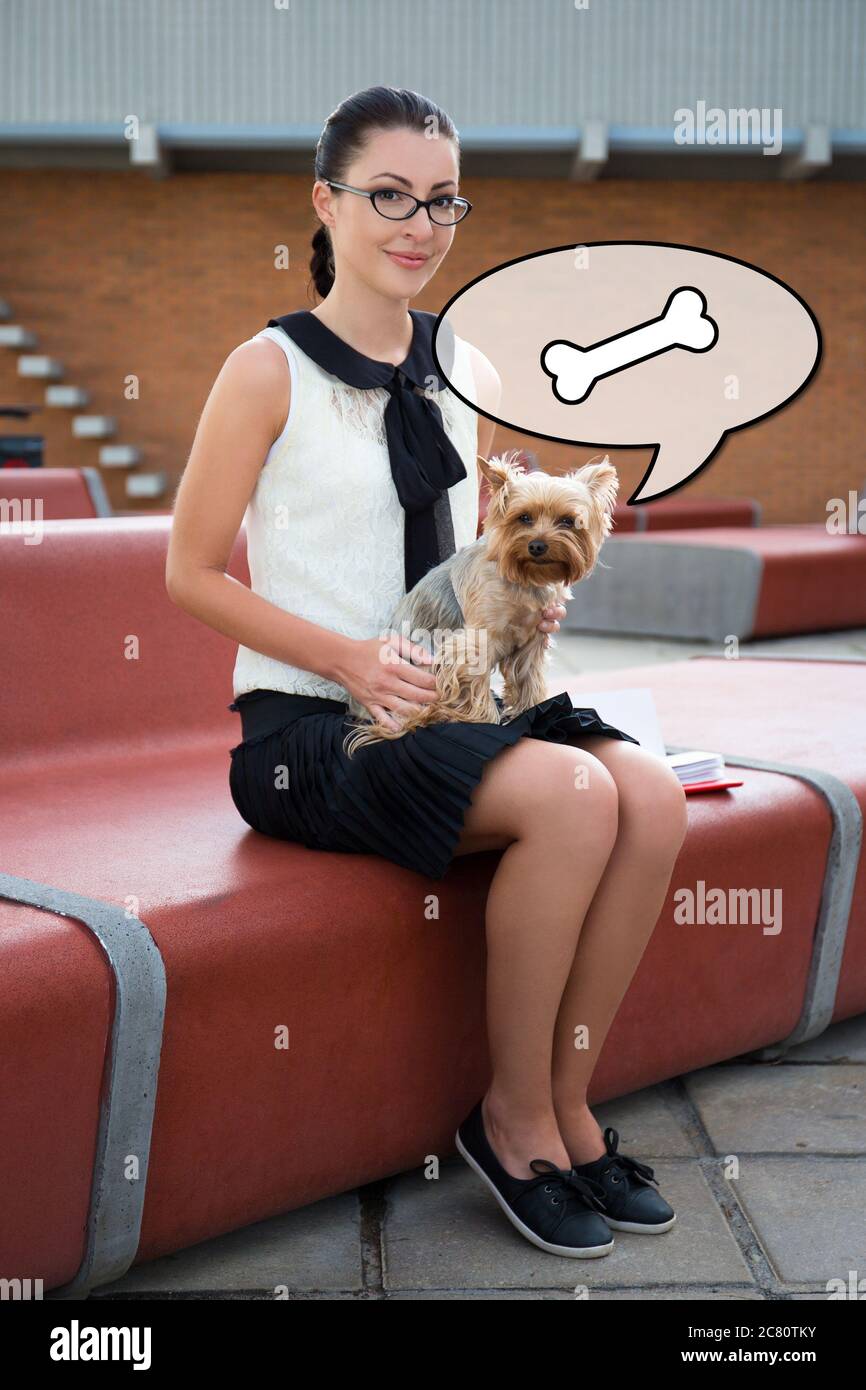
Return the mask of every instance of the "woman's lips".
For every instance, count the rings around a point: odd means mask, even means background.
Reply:
[[[414,269],[419,268],[425,264],[427,257],[414,257],[402,256],[396,253],[386,252],[394,262],[406,268]]]

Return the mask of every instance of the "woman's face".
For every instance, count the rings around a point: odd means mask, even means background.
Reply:
[[[435,273],[451,245],[456,228],[431,222],[427,209],[417,208],[412,218],[391,221],[376,211],[371,200],[343,190],[333,190],[320,180],[315,181],[313,199],[319,217],[329,227],[338,275],[343,266],[386,297],[408,299],[416,296]],[[425,199],[459,194],[457,158],[454,143],[446,137],[428,139],[423,133],[403,129],[373,132],[364,149],[339,181],[367,191],[390,189]],[[414,266],[399,262],[390,252],[419,258]]]

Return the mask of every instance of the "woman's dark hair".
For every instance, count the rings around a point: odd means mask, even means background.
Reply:
[[[453,140],[459,152],[459,137],[451,119],[439,106],[417,92],[407,89],[378,85],[358,92],[344,100],[328,117],[317,144],[314,165],[315,178],[325,180],[345,181],[345,173],[360,153],[371,131],[404,128],[424,133],[433,126],[437,134]],[[319,296],[324,299],[334,284],[333,250],[328,229],[321,223],[312,238],[313,254],[310,261],[311,279]],[[335,197],[343,196],[340,190],[333,190]]]

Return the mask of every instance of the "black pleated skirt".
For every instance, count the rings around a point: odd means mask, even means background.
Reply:
[[[385,740],[359,749],[350,760],[341,745],[352,725],[345,702],[319,697],[257,689],[239,697],[228,708],[241,714],[242,742],[230,750],[230,792],[242,820],[260,833],[323,850],[376,854],[434,879],[441,879],[451,863],[462,830],[464,815],[487,762],[524,735],[561,744],[593,733],[638,744],[638,739],[603,721],[594,709],[575,707],[565,691],[548,698],[502,724],[443,722],[417,729],[396,740]]]

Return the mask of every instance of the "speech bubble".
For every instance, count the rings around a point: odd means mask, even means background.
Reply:
[[[823,352],[820,326],[808,305],[790,286],[757,266],[719,252],[670,243],[621,241],[583,243],[531,253],[486,271],[455,294],[436,319],[432,342],[436,368],[456,395],[483,416],[520,433],[581,446],[653,449],[650,463],[627,505],[645,502],[676,492],[712,462],[728,434],[768,418],[800,395],[816,372]],[[465,392],[472,375],[453,381],[453,334],[476,346],[490,361],[503,383],[497,416]]]

